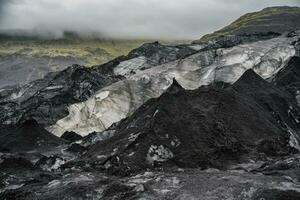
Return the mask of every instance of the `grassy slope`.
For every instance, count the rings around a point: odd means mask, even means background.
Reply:
[[[116,57],[123,55],[127,55],[131,50],[140,46],[146,42],[154,42],[150,40],[116,40],[74,37],[64,37],[60,39],[43,39],[39,37],[10,36],[4,35],[0,33],[0,88],[9,85],[20,84],[24,84],[37,79],[41,78],[48,73],[65,69],[67,67],[73,64],[78,64],[86,66],[100,65]],[[160,41],[166,43],[178,44],[186,41]]]
[[[114,41],[91,39],[87,39],[83,40],[21,40],[10,40],[0,41],[0,56],[13,55],[25,55],[29,59],[33,57],[38,57],[45,56],[50,58],[61,57],[72,57],[78,60],[82,60],[83,64],[89,66],[103,63],[108,61],[115,57],[128,54],[129,51],[141,45],[147,41],[137,40],[124,40]]]
[[[16,39],[10,39],[6,40],[0,40],[0,56],[16,55],[20,55],[24,56],[28,59],[35,57],[40,57],[45,56],[51,58],[63,57],[64,58],[73,58],[82,61],[82,65],[91,66],[101,64],[106,62],[116,57],[123,55],[127,55],[131,50],[136,48],[147,42],[154,42],[151,40],[111,40],[89,39],[66,39],[50,40],[34,39],[30,40],[26,39],[22,40]],[[175,44],[191,42],[189,41],[159,41],[165,43],[170,43]]]
[[[206,42],[212,39],[222,36],[230,35],[231,34],[235,31],[239,29],[240,27],[249,25],[254,24],[260,21],[267,21],[269,17],[276,15],[285,13],[292,14],[300,14],[300,8],[296,7],[271,7],[269,8],[263,9],[262,11],[250,13],[244,15],[229,25],[225,27],[220,30],[210,34],[208,34],[204,36],[199,40],[198,41],[202,42]]]

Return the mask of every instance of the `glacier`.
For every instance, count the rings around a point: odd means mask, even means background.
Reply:
[[[208,85],[215,82],[219,82],[234,83],[247,69],[254,69],[254,71],[265,79],[271,79],[292,57],[296,55],[297,50],[294,44],[299,40],[300,36],[296,35],[292,37],[282,36],[267,40],[243,44],[229,48],[207,49],[201,49],[197,52],[187,57],[149,68],[144,70],[140,70],[145,63],[145,57],[135,58],[120,63],[115,69],[114,73],[125,75],[126,79],[117,82],[105,87],[98,91],[86,101],[80,103],[76,103],[68,107],[69,115],[57,121],[54,125],[47,127],[47,130],[58,136],[62,135],[66,131],[73,131],[83,136],[87,135],[93,132],[100,132],[130,115],[145,102],[151,98],[159,97],[172,83],[173,77],[186,89],[192,90],[204,85]],[[192,44],[190,48],[194,48]]]

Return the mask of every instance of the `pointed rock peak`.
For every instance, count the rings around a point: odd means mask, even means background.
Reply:
[[[296,56],[293,56],[288,63],[288,65],[294,64],[295,65],[299,66],[300,64],[300,57]]]
[[[85,68],[81,65],[77,64],[73,64],[71,67],[74,69],[77,69],[80,68],[78,69]]]
[[[153,45],[160,45],[159,41],[155,41],[154,43],[153,41]]]
[[[66,140],[70,142],[75,142],[82,139],[82,136],[81,136],[74,132],[73,131],[69,132],[68,131],[64,133],[61,137],[61,138]]]
[[[252,85],[258,85],[256,86],[267,83],[263,78],[256,73],[255,73],[253,69],[248,69],[238,80],[238,82],[237,80],[235,84],[234,82],[234,86],[237,86],[242,84],[245,85],[243,84]]]
[[[142,47],[146,48],[147,49],[159,48],[163,46],[162,44],[157,41],[149,43],[145,43]]]
[[[253,69],[250,69],[246,70],[242,76],[243,77],[253,78],[257,78],[262,79]]]
[[[79,69],[83,69],[84,67],[80,65],[76,64],[72,64],[74,65],[69,66],[60,73],[59,75],[63,76],[66,75],[71,74],[78,70]]]
[[[183,91],[184,89],[177,81],[174,77],[173,79],[173,82],[171,86],[167,89],[166,93],[173,94],[180,92],[178,91]]]
[[[300,57],[292,57],[286,66],[279,71],[275,76],[275,77],[273,81],[277,84],[276,85],[287,87],[291,87],[292,88],[296,86],[292,86],[299,83],[300,81]]]
[[[29,119],[25,121],[19,126],[24,127],[35,127],[39,126],[38,122],[34,119]]]
[[[300,72],[300,57],[296,56],[293,56],[289,61],[286,66],[279,71],[280,72],[276,74],[276,77],[279,77],[288,72],[291,72],[293,74],[296,72]]]

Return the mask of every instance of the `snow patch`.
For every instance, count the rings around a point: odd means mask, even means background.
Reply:
[[[279,186],[275,186],[274,189],[276,189],[286,191],[291,190],[295,191],[300,192],[300,186],[295,184],[291,182],[281,182]]]
[[[174,154],[167,148],[162,145],[158,146],[154,145],[151,145],[148,151],[147,156],[147,161],[151,164],[153,165],[156,162],[165,162],[174,157]]]
[[[288,131],[290,134],[290,138],[289,142],[290,146],[298,150],[299,152],[300,150],[300,148],[299,143],[295,134],[290,128]]]
[[[105,169],[109,169],[112,165],[110,161],[107,161],[104,165]]]
[[[109,95],[109,91],[104,91],[96,95],[96,99],[98,100],[102,100],[108,97]]]
[[[129,157],[131,157],[136,153],[134,152],[130,152],[132,153],[128,154]]]
[[[118,66],[114,68],[114,73],[117,75],[128,76],[130,75],[141,68],[147,61],[147,58],[143,56],[139,56],[141,57],[134,58],[126,61],[121,62]]]
[[[257,190],[253,187],[249,187],[251,188],[247,190],[245,189],[243,189],[243,191],[241,193],[242,198],[250,198],[254,195]]]
[[[154,118],[157,114],[158,114],[159,110],[158,108],[153,115]]]
[[[47,186],[49,188],[55,188],[61,184],[61,181],[57,180],[52,180],[54,181],[49,182]]]
[[[20,188],[24,186],[24,184],[19,184],[21,185],[11,185],[5,188],[5,190],[15,190]]]
[[[141,133],[136,133],[138,134],[132,133],[131,133],[128,139],[130,142],[134,142],[139,136]]]
[[[59,85],[57,86],[50,86],[44,89],[47,90],[52,90],[61,89],[65,86]]]
[[[300,106],[300,91],[297,91],[296,96],[296,98],[298,106]]]
[[[175,136],[173,140],[172,139],[171,144],[173,147],[177,147],[180,146],[181,143],[179,139]]]
[[[272,78],[295,54],[295,47],[289,44],[297,38],[278,37],[273,39],[263,41],[249,43],[225,49],[219,49],[216,54],[209,51],[200,52],[183,59],[164,64],[152,68],[146,69],[148,60],[144,57],[139,57],[122,62],[114,69],[116,74],[125,75],[127,79],[115,83],[98,91],[96,95],[81,103],[74,104],[69,107],[69,115],[58,122],[47,130],[59,136],[66,131],[73,131],[83,136],[93,132],[99,132],[103,131],[115,123],[129,116],[144,103],[151,98],[157,98],[171,85],[174,77],[186,89],[192,90],[211,83],[214,81],[222,81],[228,83],[234,83],[247,69],[254,69],[258,74],[264,78]]]
[[[114,136],[115,132],[114,130],[108,130],[100,133],[96,133],[98,134],[92,139],[92,144],[95,144],[96,142],[105,140],[110,138]]]
[[[25,92],[25,90],[21,90],[17,93],[15,93],[11,94],[10,98],[11,100],[15,100],[21,97],[22,97]]]
[[[93,181],[93,176],[79,175],[81,176],[76,177],[72,180],[67,183],[74,183],[85,182],[89,182]]]
[[[97,158],[97,159],[101,160],[99,159],[106,159],[108,157],[105,155],[98,155]]]
[[[55,162],[50,168],[51,170],[55,170],[59,169],[60,166],[66,163],[65,162],[63,159],[57,158]]]
[[[195,45],[191,45],[188,47],[194,50],[198,51],[204,48],[205,46],[206,48],[206,45],[202,45],[196,44]]]

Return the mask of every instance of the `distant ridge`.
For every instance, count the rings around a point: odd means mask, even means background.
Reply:
[[[257,12],[248,13],[242,16],[235,21],[229,25],[219,30],[209,34],[205,35],[200,39],[194,42],[204,42],[226,36],[235,35],[265,34],[270,33],[277,33],[281,34],[288,31],[292,31],[300,28],[300,8],[298,7],[278,6],[280,7],[269,7]]]

